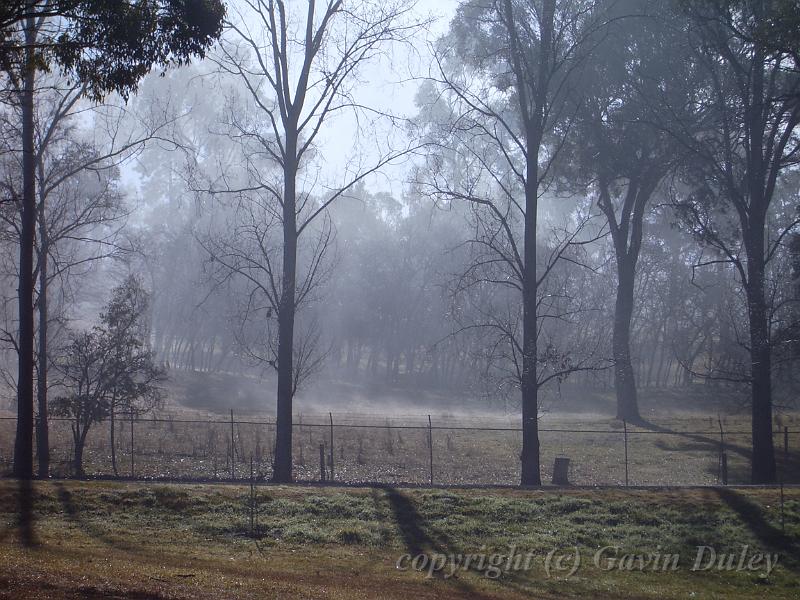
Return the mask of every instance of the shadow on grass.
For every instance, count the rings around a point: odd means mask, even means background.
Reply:
[[[11,502],[15,508],[11,511],[12,520],[10,524],[0,530],[0,543],[4,542],[17,531],[19,543],[26,548],[38,547],[39,543],[35,531],[35,518],[33,484],[31,480],[17,479],[15,492],[11,496]]]
[[[392,513],[391,517],[396,525],[406,551],[412,558],[420,554],[426,554],[429,559],[435,554],[441,554],[446,556],[462,554],[454,547],[449,537],[431,525],[419,512],[411,499],[400,490],[393,487],[386,487],[384,496]],[[446,580],[457,588],[466,596],[480,600],[492,598],[475,590],[473,586],[459,578],[457,574]]]
[[[26,547],[33,547],[38,544],[35,534],[34,500],[32,486],[32,481],[29,479],[19,479],[18,502],[18,510],[19,514],[18,525],[20,533],[20,541]]]
[[[720,441],[716,435],[711,434],[707,435],[677,431],[643,420],[635,426],[654,432],[686,439],[686,444],[670,446],[662,440],[656,440],[654,445],[662,450],[677,451],[700,451],[706,449],[712,454],[718,454]],[[752,447],[731,442],[728,434],[726,434],[725,445],[726,452],[735,454],[744,460],[746,464],[730,462],[728,471],[729,479],[733,482],[750,483],[751,475],[749,466],[752,459]],[[780,443],[775,443],[775,450],[776,464],[779,476],[786,483],[800,483],[800,452],[790,450],[786,453]],[[716,471],[712,468],[707,471],[713,475]]]
[[[445,535],[430,527],[419,513],[411,500],[397,488],[386,488],[385,496],[389,503],[394,521],[401,536],[407,552],[413,556],[424,552],[446,554],[453,552],[450,539]]]
[[[719,447],[719,438],[712,434],[708,435],[682,432],[658,425],[645,420],[643,420],[635,425],[649,431],[660,433],[667,435],[680,437],[694,442],[698,445],[690,449],[699,449],[699,447],[710,447],[716,449]],[[732,443],[726,439],[725,445],[726,451],[735,453],[750,461],[752,454],[752,449],[748,447]],[[634,431],[631,435],[635,435]]]
[[[73,494],[69,491],[60,483],[56,483],[55,487],[58,499],[63,509],[67,519],[74,524],[89,537],[99,542],[117,549],[136,555],[145,555],[138,547],[111,537],[101,528],[89,521],[74,500]]]
[[[734,511],[756,538],[766,547],[782,552],[781,559],[785,566],[795,571],[800,570],[800,540],[793,536],[787,535],[778,527],[766,520],[763,508],[736,490],[725,488],[714,488],[713,492],[717,494],[724,504]]]

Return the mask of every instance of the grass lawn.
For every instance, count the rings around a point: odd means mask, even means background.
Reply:
[[[800,598],[800,489],[786,489],[783,531],[778,490],[748,489],[621,490],[609,489],[542,490],[367,488],[264,486],[256,488],[257,514],[251,530],[248,486],[80,482],[35,482],[32,543],[25,544],[17,509],[20,490],[15,481],[0,481],[0,598],[415,598]],[[466,570],[458,554],[509,555],[511,545],[528,558],[528,569],[510,569],[491,579],[476,555]],[[719,555],[731,555],[733,570],[692,570],[698,546],[711,546]],[[453,556],[441,572],[397,567],[398,557],[419,554]],[[655,555],[679,555],[676,568],[665,571],[642,561]],[[765,561],[746,569],[754,554],[778,555],[778,565],[767,577]],[[648,555],[622,562],[629,568],[610,568],[606,558],[625,554]],[[608,545],[620,548],[605,551],[595,566],[596,551]],[[576,551],[582,560],[573,570]]]

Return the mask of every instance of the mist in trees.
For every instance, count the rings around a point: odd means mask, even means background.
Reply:
[[[120,31],[117,14],[102,2],[19,2],[1,11],[3,74],[0,156],[0,290],[5,396],[16,399],[18,476],[33,475],[33,416],[37,413],[38,475],[48,474],[47,408],[73,420],[76,474],[81,473],[80,449],[91,425],[108,419],[112,440],[116,415],[161,405],[160,381],[172,376],[177,387],[201,374],[229,382],[231,396],[217,399],[220,412],[228,410],[238,382],[255,382],[261,410],[276,416],[274,480],[292,480],[292,424],[298,408],[346,406],[357,396],[378,413],[391,396],[397,406],[515,415],[521,422],[520,483],[541,485],[539,422],[548,411],[581,410],[646,426],[664,389],[697,400],[698,406],[676,401],[674,409],[747,411],[753,420],[752,482],[776,481],[773,418],[796,398],[800,232],[798,156],[800,99],[796,2],[788,0],[570,0],[464,0],[439,20],[426,3],[329,1],[157,2],[135,27]],[[136,54],[129,50],[142,31],[157,32]],[[191,3],[203,7],[203,16],[179,12]],[[165,405],[181,401],[164,392]]]

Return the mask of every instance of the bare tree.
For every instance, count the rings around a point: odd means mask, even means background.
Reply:
[[[351,163],[334,181],[322,182],[320,168],[313,168],[317,141],[334,117],[347,112],[371,120],[381,115],[359,103],[355,93],[359,69],[364,63],[380,56],[390,43],[403,41],[420,26],[407,22],[411,5],[404,1],[351,3],[345,0],[332,0],[322,3],[312,0],[302,7],[279,0],[249,0],[243,3],[241,12],[232,14],[216,60],[220,72],[236,77],[246,88],[249,103],[255,107],[258,119],[232,113],[229,122],[233,134],[249,148],[247,159],[249,172],[242,186],[231,185],[231,179],[222,178],[206,189],[213,193],[256,192],[269,201],[272,220],[281,227],[280,256],[272,265],[269,292],[277,322],[277,426],[274,480],[283,482],[292,480],[292,401],[296,380],[294,358],[295,315],[298,297],[306,293],[297,283],[298,240],[335,200],[372,173],[409,151],[407,147],[401,151],[376,143],[372,149],[364,148],[360,159]],[[277,173],[254,165],[253,161],[270,162],[277,167]],[[371,149],[372,158],[363,159]]]
[[[425,183],[429,192],[440,197],[468,202],[482,209],[478,235],[474,241],[488,251],[477,264],[496,266],[495,275],[486,280],[517,291],[521,300],[520,339],[513,335],[510,322],[498,323],[511,343],[521,387],[523,444],[521,484],[541,485],[538,425],[540,388],[550,376],[538,377],[541,361],[553,363],[552,346],[540,340],[540,320],[548,311],[540,305],[547,296],[543,284],[556,266],[582,239],[580,226],[563,235],[540,257],[540,201],[553,184],[553,164],[574,118],[570,96],[579,93],[577,75],[605,22],[602,1],[560,2],[556,0],[476,0],[462,4],[449,36],[443,38],[437,51],[438,69],[430,95],[436,100],[442,94],[451,105],[444,129],[438,133],[442,150],[435,155],[431,179]],[[447,152],[455,163],[456,178],[448,179],[440,173],[442,152]]]

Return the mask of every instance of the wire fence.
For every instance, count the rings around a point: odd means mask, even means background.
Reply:
[[[359,483],[462,485],[518,485],[520,478],[521,427],[506,422],[478,425],[443,417],[358,417],[330,414],[297,416],[293,425],[293,459],[295,480]],[[751,432],[704,418],[705,428],[666,426],[635,427],[623,422],[601,423],[583,428],[539,428],[542,482],[581,485],[705,485],[750,483]],[[271,478],[275,436],[275,420],[238,418],[232,411],[229,418],[194,419],[166,416],[115,415],[113,453],[109,420],[92,426],[87,437],[82,457],[85,476],[198,481],[224,481]],[[74,477],[74,446],[70,419],[50,418],[51,473],[56,477]],[[779,478],[785,483],[800,483],[800,429],[781,427],[773,432]],[[0,416],[0,473],[8,474],[11,469],[16,418]]]

